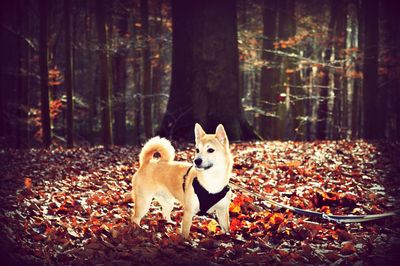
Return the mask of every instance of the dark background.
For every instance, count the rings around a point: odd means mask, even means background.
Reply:
[[[194,122],[199,122],[208,130],[214,130],[218,123],[224,124],[231,139],[270,139],[293,140],[336,139],[400,139],[399,41],[399,10],[397,1],[333,0],[329,1],[299,0],[178,1],[158,0],[80,1],[16,0],[1,6],[0,146],[22,148],[55,145],[111,145],[137,144],[154,135],[160,134],[169,138],[191,140]]]

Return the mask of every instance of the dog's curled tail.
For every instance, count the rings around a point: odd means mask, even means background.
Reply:
[[[154,137],[147,141],[147,142],[142,149],[139,156],[140,163],[140,167],[147,163],[153,158],[156,153],[158,153],[160,157],[159,158],[160,161],[171,161],[174,159],[175,155],[175,150],[171,144],[170,141],[164,138],[161,138],[157,136],[158,137]]]

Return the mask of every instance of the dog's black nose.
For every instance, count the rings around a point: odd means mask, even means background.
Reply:
[[[194,161],[196,165],[196,166],[200,166],[202,163],[202,159],[200,158],[195,159]]]

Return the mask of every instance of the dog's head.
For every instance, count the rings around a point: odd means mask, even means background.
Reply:
[[[215,134],[206,134],[200,125],[196,123],[195,128],[195,134],[196,154],[195,158],[194,163],[195,168],[200,171],[204,171],[210,169],[214,167],[224,167],[231,162],[232,158],[230,153],[229,144],[228,138],[223,125],[220,124],[217,126]]]

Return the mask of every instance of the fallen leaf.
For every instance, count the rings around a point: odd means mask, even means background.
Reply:
[[[32,179],[27,177],[26,179],[25,177],[24,184],[24,185],[26,189],[31,189],[32,183]]]
[[[356,247],[355,249],[354,243],[351,242],[351,241],[347,241],[342,243],[342,247],[340,251],[341,254],[346,255],[350,255],[356,252]]]

